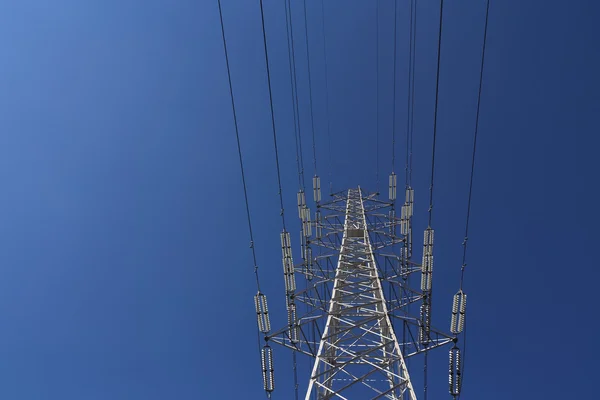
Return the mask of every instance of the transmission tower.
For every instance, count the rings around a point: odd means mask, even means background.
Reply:
[[[313,391],[317,393],[319,398],[327,398],[353,390],[352,386],[361,384],[382,397],[390,393],[397,399],[406,391],[411,399],[415,398],[414,393],[404,360],[390,320],[370,240],[361,190],[349,190],[346,202],[346,209],[342,240],[325,327],[317,353],[307,393],[308,399]]]
[[[412,261],[412,219],[414,191],[407,187],[400,218],[395,216],[396,176],[392,173],[389,186],[390,201],[379,200],[377,193],[368,193],[360,188],[331,194],[331,201],[320,203],[320,178],[313,179],[316,208],[313,221],[302,190],[298,195],[298,210],[302,223],[301,241],[302,261],[295,264],[292,258],[290,234],[284,230],[281,235],[282,259],[288,317],[286,326],[271,333],[264,294],[257,295],[256,301],[259,326],[268,341],[263,350],[263,375],[267,392],[274,390],[272,350],[269,343],[275,343],[312,358],[313,366],[304,399],[417,399],[405,360],[441,346],[455,344],[451,351],[450,382],[452,394],[457,395],[460,388],[460,352],[456,346],[456,335],[463,330],[466,303],[464,294],[457,295],[452,316],[451,334],[435,328],[430,324],[434,231],[429,226],[425,231],[421,264]],[[411,280],[420,280],[420,289],[410,287]],[[297,275],[304,282],[303,289],[296,285]],[[411,275],[418,275],[421,279],[411,279]]]

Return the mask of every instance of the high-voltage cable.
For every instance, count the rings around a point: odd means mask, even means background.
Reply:
[[[321,181],[317,169],[317,161],[315,133],[312,90],[312,80],[310,56],[310,47],[308,37],[308,29],[306,0],[303,1],[304,11],[305,43],[306,49],[308,77],[310,115],[312,138],[313,167],[314,171],[313,182],[313,199],[317,206],[318,206],[321,200]],[[312,225],[310,219],[310,210],[306,208],[304,217],[302,221],[303,232],[305,239],[303,242],[303,256],[306,273],[306,277],[305,284],[308,285],[308,281],[312,281],[313,271],[313,257],[312,249],[309,243],[308,237],[311,236],[311,229]],[[295,336],[298,337],[298,328],[296,323]],[[316,221],[319,214],[318,208],[317,207],[315,218]],[[305,300],[306,310],[310,308]],[[314,341],[314,337],[310,338]],[[315,332],[308,332],[310,334]],[[309,369],[310,372],[310,364]]]
[[[277,173],[278,187],[278,192],[280,203],[280,214],[282,222],[283,233],[286,233],[284,209],[279,158],[276,129],[274,113],[272,87],[268,51],[263,0],[260,0],[261,21],[262,29],[265,60],[269,97],[271,120]],[[272,351],[267,341],[262,350],[263,375],[264,387],[269,396],[274,389],[274,372],[272,356]],[[286,286],[292,284],[293,278],[293,273],[291,278],[286,281]]]
[[[475,161],[478,131],[479,125],[480,109],[482,88],[484,68],[485,54],[489,13],[489,0],[487,0],[483,42],[482,49],[479,83],[477,104],[475,125],[473,143],[472,157],[470,179],[466,219],[465,230],[465,235],[463,247],[463,257],[461,271],[460,287],[462,289],[464,277],[464,271],[466,266],[467,246],[469,225],[471,209],[471,205],[473,185],[475,166]]]
[[[407,118],[406,149],[406,163],[405,167],[406,173],[406,186],[407,188],[411,187],[412,175],[412,153],[413,137],[414,121],[415,87],[415,60],[416,56],[417,10],[417,0],[411,0],[410,13],[409,65],[408,87]]]
[[[440,0],[440,9],[439,28],[438,35],[437,58],[436,86],[435,93],[434,120],[433,130],[432,151],[431,176],[430,185],[430,191],[429,212],[428,225],[431,226],[432,219],[433,201],[434,172],[435,168],[436,141],[437,133],[437,117],[438,113],[439,91],[440,68],[441,54],[442,34],[443,8],[444,0]]]
[[[396,49],[397,45],[396,41],[397,39],[397,1],[394,1],[394,28],[393,51],[393,96],[392,119],[392,175],[395,171],[395,136],[396,114],[396,60],[397,58],[396,53],[397,53]]]
[[[302,188],[302,184],[300,161],[298,146],[298,135],[297,112],[295,97],[294,73],[293,72],[290,40],[289,29],[288,1],[284,1],[285,10],[286,26],[286,34],[288,54],[288,62],[289,68],[290,84],[292,104],[292,112],[294,132],[294,140],[296,156],[296,163],[298,175],[298,184],[299,188]]]
[[[224,49],[228,80],[232,109],[236,138],[237,147],[244,194],[245,205],[250,239],[250,247],[252,251],[257,288],[260,293],[258,269],[255,251],[253,234],[246,182],[239,133],[239,129],[232,85],[229,58],[224,28],[223,17],[222,13],[221,0],[218,0],[219,12],[223,45]]]
[[[379,2],[380,1],[376,0],[376,53],[376,190],[378,194],[380,191],[379,168]]]
[[[313,163],[314,175],[317,176],[317,164],[316,149],[315,136],[314,121],[313,108],[312,85],[311,68],[310,59],[310,55],[308,35],[307,12],[306,4],[306,0],[303,1],[304,8],[304,16],[305,36],[305,40],[307,61],[308,79],[310,115],[312,136]]]
[[[485,60],[485,52],[486,48],[490,1],[486,0],[486,9],[482,50],[480,70],[478,93],[473,145],[471,169],[469,187],[465,228],[465,235],[463,243],[463,255],[461,268],[460,287],[459,293],[463,294],[464,298],[460,306],[457,327],[463,331],[463,352],[462,363],[456,366],[456,370],[459,376],[458,381],[455,385],[453,394],[456,399],[460,399],[463,380],[467,348],[466,331],[466,296],[463,292],[464,274],[467,263],[467,249],[468,235],[471,207],[473,184],[475,168],[475,161],[480,112],[481,98]],[[454,317],[454,306],[453,304],[453,319]],[[462,315],[462,321],[459,319]]]
[[[325,92],[325,103],[326,113],[325,111],[327,126],[328,152],[328,160],[329,190],[329,194],[332,195],[333,193],[332,178],[332,162],[331,139],[330,126],[329,103],[328,75],[327,48],[325,22],[324,0],[321,0],[322,26],[323,50],[324,60]]]
[[[278,183],[278,191],[280,202],[280,214],[282,221],[283,230],[285,231],[285,224],[284,207],[282,191],[280,165],[275,122],[274,115],[273,99],[272,90],[268,51],[266,34],[264,12],[263,0],[260,0],[260,4],[262,28],[263,40],[268,87],[270,106],[271,121],[272,125],[273,139],[275,154]]]
[[[223,44],[225,56],[231,102],[236,138],[240,168],[243,186],[244,196],[250,240],[250,246],[252,253],[257,290],[255,297],[255,304],[257,316],[258,333],[257,338],[257,344],[258,350],[261,355],[263,374],[264,388],[269,398],[274,388],[272,355],[268,346],[261,348],[260,343],[260,333],[267,334],[270,330],[270,323],[267,304],[267,299],[260,289],[260,282],[254,242],[252,226],[243,161],[242,153],[239,135],[239,130],[232,85],[231,74],[227,44],[224,27],[221,0],[218,1],[219,14]]]
[[[292,13],[291,6],[291,0],[285,1],[286,20],[286,24],[288,51],[288,57],[290,72],[290,76],[292,88],[292,99],[294,120],[295,144],[297,169],[299,182],[299,190],[305,191],[304,168],[301,137],[301,127],[299,109],[297,78],[295,55],[295,49],[293,31]]]
[[[305,186],[304,167],[302,143],[302,135],[300,119],[299,104],[296,61],[292,9],[291,1],[287,0],[286,5],[286,27],[288,38],[288,54],[290,58],[290,72],[293,72],[293,89],[292,93],[295,112],[295,121],[297,125],[295,128],[296,154],[300,186],[298,194],[298,198],[299,216],[302,222],[302,258],[305,258],[306,236],[308,232],[306,217],[307,213],[310,219],[310,212],[306,205],[305,194]],[[294,309],[293,315],[295,316],[295,300],[294,293],[296,289],[294,265],[292,261],[290,268],[290,272],[286,281],[286,298],[288,310]],[[294,351],[292,362],[294,385],[294,399],[298,400],[297,358],[296,351]],[[289,328],[290,339],[294,344],[297,343],[297,330],[295,327],[296,321],[289,321]],[[293,289],[290,285],[289,278],[293,279]],[[289,242],[289,233],[285,232],[288,236]],[[295,333],[295,337],[291,336]]]
[[[428,229],[431,229],[433,206],[433,198],[435,163],[437,128],[437,120],[439,97],[439,85],[440,75],[441,53],[442,35],[443,19],[443,10],[444,0],[440,0],[440,5],[437,54],[436,86],[435,93],[434,122],[433,128],[432,151],[431,176],[430,185],[430,194],[428,216]],[[427,371],[428,363],[427,354],[424,355],[424,394],[423,399],[427,400],[428,389],[427,386]],[[431,285],[427,295],[427,301],[430,306],[431,304]],[[426,318],[431,319],[430,314]],[[427,233],[426,235],[425,242],[427,242]],[[429,279],[429,285],[432,283]],[[426,311],[430,312],[430,308]]]

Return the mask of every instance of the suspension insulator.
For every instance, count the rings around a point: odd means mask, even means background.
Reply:
[[[424,239],[424,244],[426,245],[433,246],[434,240],[434,230],[430,227],[425,230]]]
[[[321,192],[320,177],[318,176],[314,176],[313,179],[313,187],[314,201],[317,203],[321,201]]]
[[[414,194],[414,190],[411,188],[407,188],[405,194],[405,203],[407,206],[407,215],[410,219],[413,215]]]
[[[310,210],[309,208],[305,206],[303,212],[302,222],[303,228],[303,235],[306,237],[310,237],[312,234],[312,227],[310,214]]]
[[[430,323],[430,305],[425,303],[420,306],[420,314],[419,335],[419,339],[420,343],[425,344],[429,343]]]
[[[259,292],[255,296],[255,304],[258,322],[259,331],[266,334],[271,330],[269,314],[268,315],[267,299],[265,295]]]
[[[407,251],[407,258],[409,258],[409,260],[412,256],[412,227],[409,222],[408,233],[406,236],[406,242],[405,240]]]
[[[402,206],[401,230],[401,234],[407,236],[410,234],[411,219],[410,210],[411,206],[405,205]]]
[[[322,220],[321,213],[320,211],[316,211],[315,216],[315,222],[316,238],[319,239],[322,237]]]
[[[292,255],[291,250],[291,245],[289,232],[284,231],[281,235],[282,251],[283,256],[282,260],[284,276],[286,290],[288,293],[292,293],[296,290],[294,271],[294,267]]]
[[[311,281],[314,275],[314,266],[313,261],[312,248],[306,245],[305,250],[305,255],[306,269],[307,269],[306,274],[307,280]]]
[[[284,274],[285,284],[287,295],[292,294],[295,292],[296,288],[295,276],[293,266],[287,271],[289,272],[285,273]]]
[[[460,349],[455,346],[450,350],[449,357],[449,391],[451,395],[456,396],[460,395],[461,383],[461,374],[462,364]]]
[[[433,246],[434,232],[432,228],[427,228],[424,232],[424,244],[422,262],[421,266],[422,272],[421,289],[427,291],[431,290],[433,262]]]
[[[432,288],[432,272],[431,270],[427,271],[426,272],[425,267],[426,266],[422,265],[421,282],[421,290],[424,291],[430,291]]]
[[[456,395],[459,395],[462,386],[461,382],[462,378],[461,374],[462,368],[462,361],[460,351],[460,349],[457,349],[455,365],[455,372],[456,376],[455,391]]]
[[[408,272],[407,248],[404,246],[400,248],[400,257],[399,261],[400,265],[400,275],[405,276]]]
[[[298,208],[299,218],[303,218],[302,217],[303,210],[306,204],[305,195],[304,191],[302,190],[300,190],[297,195],[298,203]]]
[[[407,231],[407,223],[408,219],[406,215],[407,213],[407,209],[406,205],[403,205],[401,208],[401,215],[400,232],[402,235],[406,235]]]
[[[451,329],[451,333],[456,334],[463,332],[464,327],[466,308],[466,294],[461,290],[454,295],[453,302],[452,310]]]
[[[396,199],[397,183],[397,178],[396,174],[392,172],[392,173],[389,177],[389,199],[393,201],[394,200]]]
[[[454,391],[455,384],[454,365],[455,364],[453,348],[449,352],[449,393],[452,395]]]
[[[426,291],[430,289],[428,288],[431,288],[431,283],[429,279],[429,274],[426,272],[422,271],[421,278],[421,289],[422,291]]]
[[[458,315],[457,308],[455,312],[456,299],[455,297],[454,301],[451,319],[451,325],[450,329],[451,333],[456,334],[457,318],[458,320],[457,313]]]
[[[396,222],[395,217],[395,210],[393,209],[392,208],[389,212],[389,217],[390,223],[389,228],[390,234],[394,234],[394,230]]]
[[[274,390],[274,374],[273,361],[272,350],[270,346],[266,345],[262,348],[261,355],[262,366],[264,389],[269,393]]]
[[[284,230],[281,234],[282,255],[283,258],[290,257],[290,259],[292,255],[291,252],[291,243],[290,236],[289,232],[285,231]]]
[[[458,332],[462,332],[464,329],[465,320],[466,316],[466,307],[467,295],[464,293],[462,293],[462,299],[460,307],[459,315],[458,320]]]
[[[290,303],[288,306],[288,316],[289,336],[291,343],[295,344],[298,343],[299,332],[296,310],[296,304]]]

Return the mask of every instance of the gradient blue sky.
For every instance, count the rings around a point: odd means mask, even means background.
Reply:
[[[57,1],[23,0],[0,2],[0,170],[2,218],[0,232],[0,397],[8,399],[118,400],[263,398],[252,297],[255,291],[216,0],[149,0]],[[469,342],[463,399],[595,398],[598,349],[597,257],[593,256],[598,237],[598,137],[599,5],[591,1],[492,0],[466,286],[469,297]],[[375,1],[325,1],[328,43],[332,166],[328,166],[325,113],[320,0],[307,0],[319,175],[332,175],[335,190],[358,185],[375,191],[376,153],[383,182],[391,169],[392,0],[380,0],[380,147],[376,150]],[[434,226],[437,230],[434,323],[445,328],[449,318],[450,300],[458,284],[485,1],[446,2],[441,72]],[[276,326],[285,324],[283,286],[280,267],[278,202],[258,1],[222,0],[261,276]],[[434,94],[438,1],[420,0],[418,11],[415,129],[416,225],[420,231],[425,224]],[[264,0],[286,207],[291,227],[297,229],[295,210],[296,179],[283,2]],[[408,2],[400,2],[398,16],[398,165],[404,164],[408,24]],[[430,399],[447,398],[446,350],[431,356]],[[291,399],[291,370],[288,352],[276,348],[276,399]],[[302,130],[308,147],[307,75],[304,40],[297,41]],[[301,2],[293,1],[295,31],[304,34]],[[308,176],[313,175],[309,151],[305,152]]]

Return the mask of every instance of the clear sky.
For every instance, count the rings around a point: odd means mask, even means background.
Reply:
[[[57,1],[23,0],[0,2],[0,209],[0,397],[13,400],[263,399],[252,298],[255,288],[216,0],[147,0]],[[469,298],[469,339],[463,399],[595,398],[598,345],[597,257],[593,257],[598,237],[598,137],[599,5],[592,1],[491,0],[488,39],[466,287]],[[375,2],[362,0],[326,0],[325,13],[329,74],[332,163],[328,161],[320,0],[307,0],[318,171],[326,185],[330,172],[335,190],[357,186],[376,191],[376,162],[383,183],[391,169],[393,2],[380,0],[379,150],[376,146]],[[485,2],[472,0],[461,2],[445,1],[433,225],[436,231],[433,321],[443,329],[448,325],[451,296],[458,287]],[[276,327],[286,323],[279,244],[279,210],[258,0],[222,0],[261,277]],[[433,111],[439,1],[419,0],[416,60],[415,153],[414,177],[417,233],[425,227]],[[292,232],[297,232],[295,201],[297,183],[283,2],[264,0],[286,209]],[[398,170],[404,165],[408,24],[408,1],[398,3],[397,130]],[[311,164],[307,75],[301,2],[293,0],[301,119],[307,178],[314,173]],[[430,399],[447,398],[447,350],[439,350],[430,357]],[[291,360],[286,350],[275,348],[276,399],[292,399]]]

